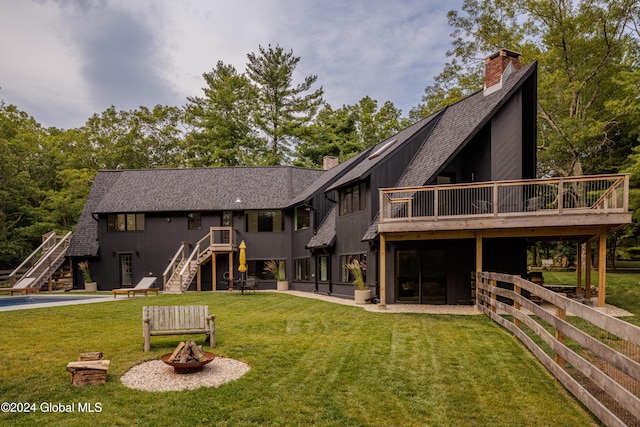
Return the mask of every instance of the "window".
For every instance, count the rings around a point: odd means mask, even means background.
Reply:
[[[128,213],[126,214],[109,214],[107,220],[108,231],[144,231],[145,227],[145,218],[144,214],[138,214]]]
[[[294,225],[294,230],[299,230],[308,228],[310,225],[310,208],[305,206],[299,206],[295,208]]]
[[[266,263],[270,260],[247,260],[248,269],[247,274],[249,276],[254,276],[259,279],[264,280],[275,280],[273,276],[269,273],[264,271]]]
[[[325,255],[319,257],[319,281],[325,282],[329,280],[329,257]]]
[[[284,231],[284,217],[281,210],[263,210],[259,211],[247,211],[245,215],[246,219],[246,232],[280,232]]]
[[[310,258],[304,258],[300,259],[295,259],[295,274],[296,280],[306,281],[310,280]]]
[[[339,198],[339,209],[340,215],[344,215],[364,210],[366,209],[366,185],[364,182],[340,191]]]
[[[201,213],[199,212],[192,212],[187,215],[188,219],[188,230],[201,230]]]
[[[354,281],[353,275],[346,266],[347,264],[351,263],[354,259],[358,260],[362,268],[363,277],[366,284],[366,253],[362,253],[360,254],[344,255],[340,257],[341,271],[341,281],[346,283],[350,283]]]

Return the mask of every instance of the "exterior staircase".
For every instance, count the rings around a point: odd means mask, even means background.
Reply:
[[[236,237],[236,230],[231,227],[211,227],[209,233],[197,242],[189,254],[189,248],[191,244],[187,242],[183,242],[180,246],[163,274],[163,293],[172,294],[185,293],[198,273],[200,266],[208,261],[219,252],[232,252],[237,250]]]
[[[25,281],[31,281],[28,287],[35,288],[41,288],[55,274],[65,261],[66,257],[66,252],[72,235],[71,231],[64,236],[60,236],[53,232],[43,235],[43,243],[37,248],[9,275],[9,279],[12,286],[16,286]],[[27,271],[23,274],[20,274],[26,267]]]

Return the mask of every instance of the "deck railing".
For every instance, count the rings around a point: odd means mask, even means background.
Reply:
[[[479,272],[477,294],[479,308],[489,317],[513,333],[567,389],[607,426],[640,425],[640,327],[628,323],[519,277],[497,273]],[[541,301],[540,305],[533,303],[532,296]]]
[[[237,231],[234,227],[210,227],[209,233],[208,233],[196,243],[201,247],[204,252],[207,248],[211,248],[212,250],[221,249],[226,249],[230,248],[233,250],[237,249],[238,244]]]
[[[380,189],[380,222],[469,218],[539,215],[560,215],[576,213],[593,214],[621,212],[628,212],[629,175],[625,174],[591,176],[492,182],[384,189]]]

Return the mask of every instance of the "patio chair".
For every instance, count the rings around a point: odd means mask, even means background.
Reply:
[[[532,197],[528,199],[524,202],[523,209],[526,212],[531,212],[540,210],[542,207],[542,198],[538,196],[534,197]]]
[[[40,288],[31,287],[36,278],[23,278],[17,282],[15,286],[11,288],[0,288],[0,290],[9,291],[11,296],[15,293],[19,293],[22,295],[27,295],[30,293],[34,292],[39,295]]]
[[[128,297],[137,293],[144,293],[147,297],[149,292],[155,292],[157,296],[160,288],[151,288],[155,281],[156,281],[156,277],[144,277],[135,287],[131,288],[127,288],[113,289],[112,291],[115,299],[118,294],[122,294],[126,293]]]
[[[480,200],[475,200],[472,204],[473,210],[474,208],[474,213],[478,214],[482,214],[491,213],[492,211],[492,206],[491,202],[484,200],[478,199]]]

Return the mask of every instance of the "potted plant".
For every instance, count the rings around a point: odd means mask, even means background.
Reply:
[[[78,267],[82,272],[84,280],[85,290],[89,292],[93,292],[97,291],[97,283],[93,281],[90,274],[89,264],[87,260],[79,262]]]
[[[352,275],[354,279],[352,283],[357,288],[354,293],[354,299],[356,304],[365,304],[371,297],[371,291],[367,286],[364,280],[364,274],[363,270],[365,270],[366,266],[360,263],[357,259],[353,259],[352,261],[345,265]]]
[[[277,290],[282,291],[288,290],[288,281],[286,280],[285,261],[283,260],[269,260],[265,265],[264,271],[270,274],[274,277],[277,282]]]

